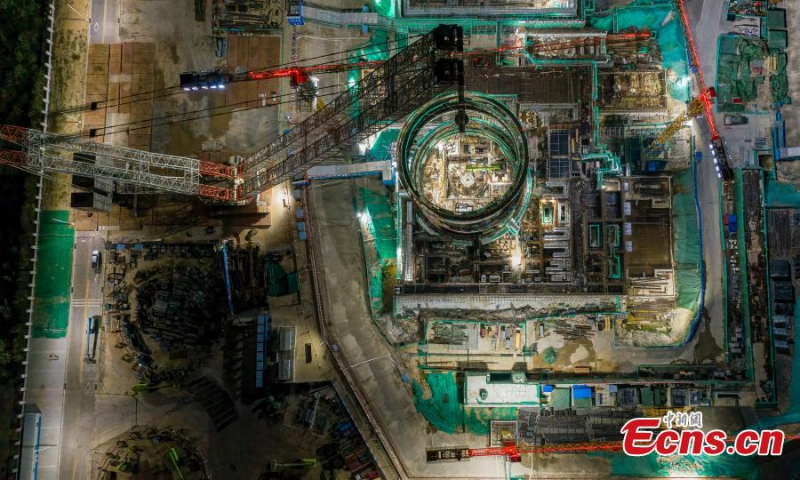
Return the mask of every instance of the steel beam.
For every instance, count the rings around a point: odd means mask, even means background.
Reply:
[[[245,159],[242,164],[243,175],[242,198],[249,198],[350,147],[359,140],[378,132],[392,121],[397,121],[414,108],[457,81],[448,71],[450,65],[463,65],[463,60],[451,59],[454,54],[463,52],[460,27],[440,26],[388,60],[357,84],[340,95],[325,107],[253,155]]]

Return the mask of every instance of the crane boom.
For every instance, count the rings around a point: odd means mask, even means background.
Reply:
[[[295,174],[340,152],[375,133],[448,87],[463,81],[463,60],[452,58],[457,53],[463,52],[462,27],[442,24],[382,64],[353,88],[349,88],[323,108],[251,156],[246,158],[241,165],[244,177],[241,196],[247,198],[278,184]]]
[[[21,146],[23,151],[4,150],[0,158],[0,162],[31,172],[55,172],[113,180],[126,189],[133,187],[144,187],[162,191],[201,196],[219,201],[229,201],[234,198],[233,189],[201,183],[202,177],[232,179],[235,173],[230,167],[190,158],[156,153],[80,139],[76,137],[46,133],[16,126],[0,125],[0,139]]]
[[[113,180],[125,188],[147,188],[205,197],[218,201],[236,203],[246,200],[311,166],[354,145],[359,140],[372,135],[447,88],[456,85],[463,87],[463,40],[461,27],[454,25],[440,25],[383,63],[369,75],[292,129],[246,159],[236,168],[179,156],[161,154],[95,142],[74,137],[50,134],[13,126],[0,126],[0,139],[21,146],[22,151],[0,150],[0,162],[36,173],[51,171]]]
[[[679,115],[671,122],[667,126],[663,131],[659,133],[656,139],[656,143],[662,145],[678,132],[683,126],[685,121],[692,119],[704,112],[704,96],[708,94],[704,93],[692,100],[687,107],[687,110]]]
[[[183,157],[143,151],[17,127],[0,125],[0,139],[19,145],[23,151],[0,151],[0,161],[34,173],[52,171],[114,180],[122,190],[129,191],[144,188],[199,196],[222,202],[236,203],[249,199],[312,166],[351,147],[357,142],[374,134],[449,87],[464,87],[464,58],[480,51],[464,52],[461,26],[440,25],[386,61],[314,66],[238,74],[237,78],[254,80],[284,76],[303,78],[309,73],[323,73],[374,67],[372,73],[306,119],[235,167]],[[586,40],[528,47],[529,52],[558,50],[586,45]],[[634,41],[649,38],[649,32],[610,36],[601,41],[611,43]],[[494,51],[526,48],[513,46]]]

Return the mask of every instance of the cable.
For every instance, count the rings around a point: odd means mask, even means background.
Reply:
[[[104,135],[110,135],[116,133],[121,133],[177,123],[180,123],[197,119],[208,118],[220,115],[225,115],[234,113],[238,111],[250,110],[287,104],[296,101],[295,99],[254,107],[215,113],[211,115],[207,115],[156,124],[150,122],[196,113],[206,112],[219,109],[235,107],[239,105],[248,104],[259,100],[248,100],[232,104],[206,108],[185,112],[166,115],[159,117],[152,117],[148,119],[108,126],[96,129],[96,132],[104,132],[102,133],[96,133],[95,136]],[[140,124],[146,122],[151,123],[147,125],[119,131],[105,131],[120,127]],[[320,88],[319,90],[345,86],[347,85],[342,83]],[[320,95],[316,97],[323,97],[342,94],[339,91]],[[295,93],[289,93],[274,97],[277,98],[296,95]],[[70,138],[77,138],[82,137],[82,134],[75,134],[65,137]]]
[[[168,93],[162,95],[154,96],[147,98],[132,100],[126,102],[118,103],[111,105],[104,105],[101,107],[99,107],[95,110],[99,110],[118,107],[124,105],[141,102],[152,101],[161,98],[169,97],[178,94],[186,93],[181,88],[179,91]],[[318,72],[313,75],[319,75],[335,73],[341,73],[339,72]],[[249,81],[261,81],[254,79],[243,80],[234,82],[232,83],[237,83]],[[322,62],[322,64],[314,65],[308,67],[313,67],[323,65],[329,65]],[[64,112],[55,112],[58,113],[66,113]],[[77,113],[76,111],[71,113]]]
[[[111,101],[104,101],[102,106],[98,106],[95,110],[105,109],[117,107],[134,103],[150,101],[175,95],[185,93],[185,91],[179,87],[170,87],[170,89],[179,88],[179,90],[161,95],[157,95],[147,98],[143,98],[120,103],[110,104],[105,104]],[[237,83],[251,81],[258,81],[261,79],[256,79],[246,78],[248,79],[237,80],[232,83]],[[327,63],[321,63],[319,64],[305,66],[299,68],[306,68],[319,66],[332,65]],[[84,107],[78,107],[74,111],[70,111],[70,113],[77,113],[86,109]],[[313,75],[319,75],[335,73],[340,73],[338,72],[317,72]],[[131,98],[137,95],[144,95],[148,92],[138,94],[119,98],[116,100],[120,100],[123,98]],[[58,113],[66,114],[66,111],[53,112]],[[257,72],[262,70],[253,70]],[[276,79],[280,77],[272,77]]]
[[[117,101],[166,91],[174,89],[180,89],[177,91],[156,97],[133,100],[124,104],[132,103],[170,96],[184,92],[179,85],[176,85],[146,92],[142,92],[117,98]],[[389,41],[341,51],[304,59],[299,61],[304,62],[365,49],[368,48],[399,42],[402,40],[392,40]],[[51,114],[70,113],[92,109],[92,103],[82,105],[67,107],[51,112]],[[269,69],[274,69],[286,66],[295,66],[295,62],[290,62],[252,69],[240,74],[242,75]],[[297,67],[302,68],[324,65],[327,63],[321,63],[314,65],[303,65]],[[424,35],[407,36],[405,40],[409,40],[413,38],[417,38]],[[402,47],[398,47],[387,49],[389,51],[407,48],[408,46]],[[97,108],[110,108],[121,104],[115,105],[106,105]],[[96,103],[107,103],[108,100]]]
[[[331,53],[301,60],[303,62],[331,56],[365,49],[370,47],[384,45],[401,41],[399,40],[393,40],[378,44],[370,45]],[[52,112],[54,114],[69,112],[70,113],[87,109],[91,109],[91,104],[86,104],[81,106],[70,107]],[[143,92],[118,98],[117,100],[155,93],[181,87],[179,86],[172,86],[147,92]],[[240,74],[247,74],[268,69],[273,69],[285,66],[292,66],[295,62],[278,64],[246,71]],[[314,66],[324,65],[327,63],[322,63],[314,65],[307,65],[299,66],[299,68],[313,67]],[[183,89],[160,97],[173,95],[179,93],[183,93]],[[397,47],[387,50],[391,51],[408,47]],[[423,35],[408,36],[407,39],[416,38]],[[150,100],[146,98],[144,99],[136,100],[127,103]],[[105,106],[99,108],[109,108],[112,106]],[[97,103],[105,103],[105,101]]]
[[[124,96],[116,99],[118,103],[114,104],[109,104],[110,100],[96,102],[104,105],[94,109],[111,108],[138,102],[148,101],[184,93],[180,86],[173,86],[161,89]],[[367,48],[399,42],[402,40],[393,40],[378,44],[370,45],[344,50],[302,60],[303,62],[345,53],[362,50]],[[464,52],[465,56],[469,56],[483,53],[496,52],[507,50],[523,49],[526,47],[502,47],[496,48],[476,49]],[[70,113],[74,113],[87,110],[92,110],[92,104],[85,104],[80,106],[69,107],[52,112],[53,114]],[[278,64],[246,71],[236,75],[244,75],[255,72],[287,66],[294,65],[294,63],[290,62],[288,63]],[[148,95],[149,94],[154,96],[119,103],[120,100]],[[572,45],[543,49],[543,51],[558,50],[572,48]],[[306,68],[319,66],[330,65],[330,63],[320,63],[312,65],[303,65],[297,67],[299,68]],[[177,88],[179,90],[161,95],[156,96],[152,94],[164,91],[172,90]],[[407,48],[407,46],[387,49],[389,52],[401,49]],[[424,35],[414,35],[406,37],[406,40],[419,37]],[[239,81],[256,81],[259,79],[251,79],[237,80]],[[318,72],[317,75],[335,72]],[[616,42],[619,43],[628,43],[626,42]]]
[[[245,108],[189,118],[175,120],[156,124],[152,124],[126,129],[122,131],[101,133],[101,135],[108,135],[116,133],[121,133],[168,125],[190,121],[205,118],[210,118],[221,115],[228,115],[239,111],[250,110],[288,104],[296,101],[296,99],[285,101],[272,104],[262,105],[257,107]],[[253,99],[230,105],[226,105],[195,110],[193,111],[173,114],[132,122],[104,127],[97,130],[103,131],[126,126],[133,125],[145,122],[151,122],[155,120],[161,120],[184,115],[203,112],[236,106],[253,102]],[[334,92],[316,96],[317,98],[328,97],[335,95],[340,95],[344,92]],[[330,88],[345,86],[347,84],[336,84],[318,89],[319,90]],[[296,94],[294,92],[275,97],[291,96]],[[78,138],[83,135],[77,134],[67,138]],[[408,73],[408,71],[398,72],[401,73]]]
[[[57,178],[53,175],[44,172],[34,168],[29,168],[24,166],[7,164],[11,167],[15,168],[24,172],[39,176],[53,182],[58,183],[72,187],[83,191],[89,193],[93,193],[93,190],[88,188],[77,185],[71,182],[64,181]],[[58,172],[67,175],[73,175],[63,172]]]

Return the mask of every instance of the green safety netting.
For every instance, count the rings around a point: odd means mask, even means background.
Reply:
[[[753,77],[751,72],[754,64],[763,64],[766,54],[764,50],[762,41],[742,38],[728,35],[720,36],[718,47],[717,80],[717,102],[719,111],[728,112],[741,112],[745,110],[746,104],[757,98],[759,86],[764,83],[765,77],[759,76]],[[734,98],[741,99],[741,103],[733,103]]]
[[[64,210],[41,212],[38,242],[38,255],[33,316],[33,335],[38,338],[62,338],[66,336],[69,318],[73,255],[74,230],[69,223],[69,212]]]
[[[391,150],[392,143],[396,141],[399,135],[400,130],[395,128],[391,128],[389,129],[385,129],[378,133],[376,138],[369,150],[370,155],[377,160],[391,160],[392,148]]]
[[[543,353],[542,357],[543,361],[547,364],[554,364],[558,357],[558,352],[552,347],[548,347]]]
[[[766,76],[752,76],[752,67],[761,67],[769,60],[769,56],[774,57],[775,68],[769,77],[771,96],[773,102],[789,103],[788,91],[787,60],[784,51],[786,47],[786,32],[770,30],[767,45],[763,41],[726,35],[720,37],[718,46],[717,93],[718,110],[724,112],[743,112],[747,103],[758,97],[758,87],[765,82]],[[734,98],[740,98],[743,103],[732,103]]]
[[[463,431],[467,431],[479,435],[489,434],[491,421],[510,420],[516,420],[517,408],[513,407],[463,407],[461,392],[453,372],[444,373],[430,373],[425,376],[425,381],[429,386],[431,393],[430,398],[424,398],[423,386],[415,381],[413,385],[415,407],[437,430],[450,434]]]
[[[694,311],[697,307],[701,288],[701,280],[699,268],[700,252],[700,243],[697,211],[695,203],[693,179],[693,172],[689,168],[674,175],[672,179],[673,197],[672,201],[673,229],[673,255],[675,267],[677,302],[677,306]]]
[[[369,231],[371,238],[364,244],[366,248],[374,249],[376,261],[367,261],[367,271],[370,300],[373,313],[380,313],[385,309],[384,300],[384,285],[387,279],[394,278],[397,250],[397,239],[392,207],[387,194],[383,192],[379,193],[363,187],[358,192],[358,201],[362,215],[362,220]]]
[[[464,414],[463,407],[458,398],[458,390],[455,380],[455,375],[451,372],[438,374],[434,373],[425,375],[425,380],[431,391],[430,398],[424,398],[423,388],[418,382],[414,381],[413,386],[415,406],[418,412],[422,414],[430,424],[438,430],[452,435],[463,423]]]
[[[771,9],[767,11],[766,20],[768,29],[787,29],[786,15],[786,11],[782,9]]]
[[[510,421],[517,420],[517,407],[495,407],[493,408],[465,408],[464,424],[467,431],[477,435],[486,435],[490,433],[490,421]]]
[[[373,0],[373,7],[375,12],[382,16],[391,18],[395,17],[395,4],[394,0]]]
[[[384,275],[383,269],[380,264],[372,263],[368,263],[367,266],[368,285],[371,310],[373,314],[378,314],[384,311],[383,279]]]
[[[670,70],[675,74],[668,77],[668,90],[671,97],[681,101],[689,101],[688,77],[689,73],[686,52],[686,44],[682,29],[672,0],[637,0],[626,6],[614,9],[611,15],[602,17],[596,17],[589,19],[590,26],[605,31],[622,31],[632,28],[649,30],[655,34],[662,57],[662,68]],[[673,18],[668,20],[671,13]]]
[[[299,288],[299,283],[296,271],[292,273],[287,273],[284,268],[273,259],[268,258],[266,262],[266,273],[268,285],[268,296],[280,296],[297,292]]]
[[[800,208],[800,191],[798,191],[794,184],[782,182],[780,182],[768,176],[766,190],[766,202],[769,207],[787,207]]]
[[[785,104],[790,103],[790,99],[788,95],[788,77],[786,72],[787,62],[786,54],[776,54],[776,65],[777,73],[772,75],[770,78],[770,84],[772,97],[773,101]]]

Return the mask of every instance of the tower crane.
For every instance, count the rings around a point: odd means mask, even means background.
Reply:
[[[52,134],[14,126],[0,125],[0,139],[20,146],[19,150],[0,150],[0,162],[36,174],[55,172],[113,180],[120,192],[163,191],[197,196],[220,203],[241,204],[310,167],[340,153],[402,118],[412,110],[448,88],[464,89],[464,59],[472,55],[525,48],[514,46],[464,52],[462,27],[455,25],[440,25],[384,62],[364,62],[257,71],[229,76],[216,72],[202,80],[207,88],[230,81],[258,80],[288,76],[298,82],[307,80],[310,73],[326,73],[363,68],[375,68],[372,72],[284,134],[236,165],[223,165],[191,158],[143,151],[96,142],[77,137]],[[586,45],[586,38],[572,41],[529,46],[528,51],[562,50]],[[602,40],[607,43],[629,42],[649,38],[649,32],[614,34]],[[197,80],[182,79],[191,91],[203,85],[186,83]]]
[[[249,81],[267,80],[278,78],[289,78],[293,87],[306,83],[315,74],[337,73],[378,68],[384,61],[371,61],[365,60],[351,63],[331,63],[314,65],[259,69],[238,73],[227,73],[221,69],[185,72],[180,75],[180,87],[185,91],[225,89],[228,84]],[[526,46],[518,46],[514,45],[495,48],[477,49],[456,53],[456,56],[471,57],[487,54],[494,54],[524,49],[530,53],[540,53],[590,47],[604,47],[609,45],[634,42],[649,39],[652,35],[647,31],[611,34],[595,37],[583,38],[554,42],[540,42]]]
[[[224,89],[228,84],[245,81],[267,80],[277,78],[290,78],[292,85],[296,86],[307,82],[310,76],[316,74],[336,73],[348,71],[376,68],[381,65],[384,61],[362,61],[350,63],[336,63],[294,67],[254,70],[241,73],[226,73],[220,69],[208,71],[192,72],[187,72],[180,74],[180,87],[185,91]]]
[[[709,94],[705,93],[689,101],[686,111],[685,111],[680,114],[667,125],[667,127],[658,134],[655,140],[657,144],[662,145],[664,144],[681,129],[686,121],[696,117],[704,112],[704,96]]]
[[[185,157],[148,152],[96,142],[75,137],[45,133],[21,127],[0,125],[0,139],[18,145],[20,150],[0,150],[0,162],[30,172],[40,174],[56,172],[114,180],[122,191],[135,191],[142,188],[193,195],[227,204],[241,204],[309,167],[341,152],[403,117],[410,111],[446,89],[463,84],[463,29],[456,25],[440,25],[380,65],[370,74],[293,128],[238,164],[227,166]]]

